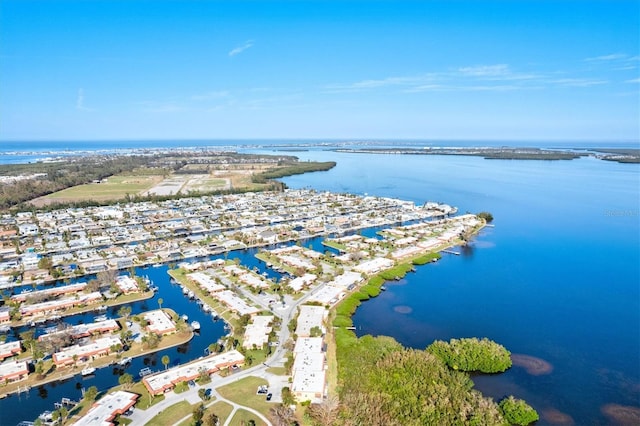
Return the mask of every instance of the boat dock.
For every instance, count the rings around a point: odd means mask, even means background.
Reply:
[[[454,255],[459,256],[460,254],[461,253],[450,250],[442,250],[443,253],[445,253]]]

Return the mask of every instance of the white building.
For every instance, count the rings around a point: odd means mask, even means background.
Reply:
[[[317,306],[303,305],[299,307],[299,315],[297,319],[297,325],[295,333],[298,337],[310,337],[311,329],[318,326],[322,332],[323,335],[325,331],[324,324],[328,313],[324,306]]]
[[[139,395],[134,393],[122,391],[116,391],[105,396],[93,404],[92,408],[80,420],[75,423],[75,426],[110,426],[114,424],[112,421],[115,417],[124,413],[134,406]]]

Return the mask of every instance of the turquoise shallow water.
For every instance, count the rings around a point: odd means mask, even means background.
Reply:
[[[337,158],[338,166],[329,172],[290,177],[285,180],[290,187],[304,187],[406,198],[420,203],[431,199],[457,205],[461,212],[488,210],[495,216],[495,228],[488,228],[459,256],[447,255],[437,264],[424,266],[398,283],[388,283],[388,290],[360,307],[353,318],[359,334],[390,335],[409,347],[424,348],[434,340],[484,335],[505,345],[511,352],[543,358],[553,366],[549,374],[533,376],[518,366],[501,375],[475,377],[476,386],[495,399],[510,394],[527,399],[544,416],[539,424],[554,424],[553,409],[569,415],[576,424],[603,424],[612,422],[600,412],[605,404],[640,406],[640,292],[639,167],[585,158],[566,162],[484,160],[479,158],[310,153],[307,158]]]

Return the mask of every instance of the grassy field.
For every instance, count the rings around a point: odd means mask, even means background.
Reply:
[[[220,401],[215,403],[211,406],[206,409],[204,416],[205,419],[213,412],[219,419],[219,424],[223,425],[233,410],[233,406],[224,401]],[[184,426],[188,426],[188,423],[184,425]]]
[[[186,416],[191,415],[195,406],[190,405],[188,402],[183,400],[169,407],[161,412],[150,420],[146,425],[150,426],[154,426],[156,425],[160,426],[171,425],[175,424],[180,420]]]
[[[140,396],[135,404],[135,408],[138,409],[145,410],[150,407],[160,402],[165,399],[164,394],[159,395],[152,398],[149,393],[147,389],[141,381],[134,384],[128,391],[139,394]],[[136,380],[135,376],[133,380]],[[117,387],[113,389],[117,389]]]
[[[138,175],[118,175],[109,177],[104,183],[94,183],[77,186],[53,193],[43,197],[50,200],[60,200],[69,201],[93,199],[94,200],[115,200],[123,198],[128,194],[135,195],[147,190],[163,180],[163,176],[155,175],[142,176]]]
[[[220,395],[229,400],[241,405],[250,407],[258,411],[267,417],[270,409],[274,404],[267,402],[264,395],[256,395],[257,388],[262,385],[269,385],[266,380],[256,377],[248,377],[239,381],[217,389]]]
[[[247,424],[249,420],[253,420],[257,426],[265,425],[264,421],[259,418],[253,414],[245,410],[239,409],[235,414],[232,419],[230,423],[231,426],[242,426]]]

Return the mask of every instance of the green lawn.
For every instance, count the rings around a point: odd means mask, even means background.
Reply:
[[[205,419],[211,412],[217,415],[219,419],[221,426],[226,421],[233,409],[233,406],[223,401],[219,401],[208,408],[205,412]]]
[[[267,372],[277,375],[287,375],[287,369],[284,367],[269,367],[267,370]]]
[[[256,395],[257,388],[262,385],[268,385],[267,381],[261,378],[251,376],[234,383],[225,386],[217,389],[221,396],[238,404],[252,408],[267,416],[270,409],[274,404],[267,402],[264,395]]]
[[[116,199],[124,198],[127,193],[133,195],[140,193],[149,189],[162,180],[162,176],[145,176],[120,175],[109,177],[105,183],[95,183],[80,185],[62,190],[46,196],[46,198],[53,199],[78,200],[95,199],[99,200]]]
[[[180,420],[186,416],[190,415],[195,407],[191,405],[186,401],[181,401],[164,410],[154,417],[146,424],[151,426],[156,425],[160,426],[171,425],[175,424]]]
[[[135,406],[137,410],[138,409],[146,410],[148,408],[156,404],[165,399],[164,394],[153,397],[154,398],[150,399],[150,395],[148,391],[142,382],[137,382],[129,391],[140,395]]]
[[[245,410],[239,409],[235,414],[232,419],[230,423],[231,426],[242,426],[247,424],[249,420],[253,420],[257,426],[265,425],[265,422],[253,414]]]

